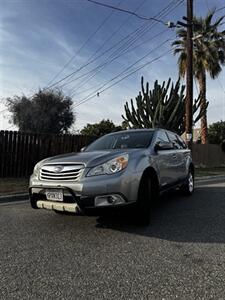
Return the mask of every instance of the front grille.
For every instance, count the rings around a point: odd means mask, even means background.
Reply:
[[[79,165],[75,164],[66,165],[60,164],[61,165],[57,164],[58,165],[45,165],[41,168],[40,173],[40,179],[42,180],[65,181],[76,181],[81,175],[84,169],[84,165],[80,164]]]

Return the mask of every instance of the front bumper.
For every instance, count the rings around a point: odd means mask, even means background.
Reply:
[[[135,206],[136,201],[126,201],[124,198],[124,203],[119,204],[109,203],[106,205],[97,206],[95,201],[96,197],[87,196],[79,197],[75,196],[72,190],[69,196],[69,191],[65,186],[63,190],[67,191],[66,192],[66,196],[63,202],[59,201],[50,201],[46,199],[45,188],[41,187],[33,187],[29,189],[31,206],[36,209],[37,208],[41,208],[51,210],[61,211],[65,212],[76,213],[82,212],[88,215],[97,215],[111,211],[120,210],[126,210]],[[103,195],[99,196],[103,198]],[[104,195],[106,197],[110,195]],[[120,195],[121,199],[123,197]]]
[[[108,210],[112,208],[119,208],[131,206],[136,202],[140,178],[139,174],[137,174],[126,176],[126,174],[121,172],[120,174],[113,175],[86,177],[79,182],[65,182],[43,181],[32,175],[30,179],[30,183],[29,194],[32,208],[43,208],[68,211],[72,205],[68,205],[68,209],[66,208],[66,204],[76,204],[76,209],[78,208],[86,213],[89,212],[97,213],[99,211]],[[61,205],[57,201],[58,206],[54,204],[46,199],[46,189],[52,189],[62,189],[64,194],[64,200]],[[123,203],[107,203],[107,205],[96,206],[96,197],[108,196],[117,195],[123,199]]]

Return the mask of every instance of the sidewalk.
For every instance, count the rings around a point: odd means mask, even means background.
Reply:
[[[28,193],[15,193],[11,194],[5,194],[1,196],[0,197],[0,203],[10,202],[15,201],[21,201],[28,200],[29,198],[29,197]]]
[[[225,175],[215,175],[211,176],[207,176],[195,177],[195,181],[197,182],[202,181],[212,181],[221,180],[225,180]]]

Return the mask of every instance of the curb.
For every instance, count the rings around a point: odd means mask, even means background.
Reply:
[[[199,177],[195,177],[196,182],[202,182],[209,181],[224,180],[225,182],[225,175],[216,175],[212,176],[207,176]]]
[[[29,194],[27,193],[21,193],[17,194],[12,194],[1,196],[0,197],[0,203],[4,203],[17,201],[21,201],[28,200],[29,198]]]
[[[1,196],[0,197],[0,203],[14,202],[19,201],[29,200],[29,194],[27,193],[21,193],[17,194],[12,194]],[[214,176],[196,177],[195,179],[196,183],[206,183],[210,182],[219,181],[223,180],[225,183],[225,176],[223,175],[216,175]]]

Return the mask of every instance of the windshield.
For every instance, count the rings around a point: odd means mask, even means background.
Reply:
[[[122,149],[143,148],[147,148],[150,144],[152,139],[153,133],[153,131],[145,131],[131,132],[127,132],[117,133],[103,136],[94,142],[89,146],[87,147],[85,151],[94,151],[110,149]]]

